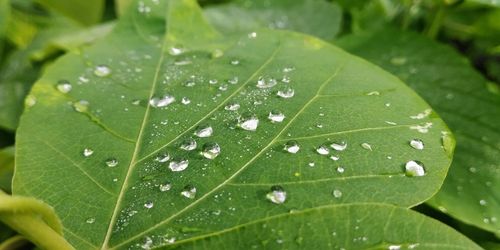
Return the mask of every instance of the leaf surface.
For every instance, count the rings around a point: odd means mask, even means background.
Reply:
[[[423,100],[395,77],[368,63],[316,38],[291,32],[262,30],[239,37],[221,37],[204,20],[195,1],[175,0],[171,1],[142,1],[134,4],[119,22],[110,35],[87,49],[65,55],[52,65],[35,85],[28,99],[31,105],[24,113],[18,133],[14,193],[38,197],[53,206],[63,221],[65,236],[78,249],[111,248],[115,249],[138,248],[148,236],[161,236],[162,244],[168,244],[171,239],[183,240],[298,210],[333,204],[364,202],[380,202],[409,206],[423,202],[437,192],[446,174],[453,148],[452,144],[441,145],[444,132],[446,141],[452,140],[445,125]],[[425,176],[407,177],[404,171],[406,162],[416,159],[425,165]],[[220,154],[212,161],[199,154],[215,142],[220,146]],[[287,192],[284,204],[275,204],[269,200],[283,199],[270,189],[278,184]],[[295,155],[284,151],[284,144],[295,139],[301,148]],[[408,143],[414,138],[425,142],[425,150],[414,149]],[[269,112],[285,114],[282,122],[268,120]],[[343,141],[348,144],[344,151],[336,151],[330,145]],[[324,144],[330,151],[328,155],[319,155],[316,148]],[[246,115],[254,115],[259,121],[256,131],[247,131],[256,123]],[[199,126],[210,127],[214,133],[199,133]],[[194,150],[182,150],[195,147],[184,142],[191,138],[197,143]],[[182,170],[181,159],[189,160],[187,168]],[[289,98],[282,97],[292,88],[295,94]]]
[[[412,33],[400,32],[391,29],[357,36],[348,36],[339,42],[344,48],[377,64],[397,75],[424,97],[437,111],[451,128],[457,140],[457,147],[452,166],[441,191],[431,200],[430,204],[465,222],[490,231],[498,233],[500,229],[499,217],[500,219],[500,168],[499,164],[500,154],[500,134],[498,128],[500,124],[500,98],[497,85],[488,82],[477,72],[473,69],[467,60],[452,49]]]

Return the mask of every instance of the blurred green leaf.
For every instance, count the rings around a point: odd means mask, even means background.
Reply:
[[[484,77],[474,70],[466,59],[451,48],[413,33],[389,29],[368,34],[346,36],[338,43],[349,51],[365,58],[377,64],[400,77],[427,100],[432,106],[443,118],[451,128],[457,140],[457,147],[452,166],[441,190],[429,203],[452,216],[467,223],[498,234],[500,227],[500,187],[500,173],[499,169],[500,149],[500,95],[492,91]]]
[[[500,0],[465,0],[468,2],[481,4],[490,6],[495,7],[500,7]]]
[[[101,20],[104,10],[105,4],[104,0],[70,0],[72,1],[64,0],[35,0],[39,3],[48,8],[58,12],[82,24],[87,25],[92,25],[97,23]]]
[[[118,16],[122,16],[126,11],[133,1],[134,0],[115,0],[115,11]]]
[[[33,19],[30,15],[17,10],[11,10],[11,17],[9,20],[8,26],[6,31],[6,35],[7,39],[19,48],[22,49],[26,48],[33,40],[38,30],[38,28]]]
[[[10,5],[9,0],[0,0],[0,40],[3,39],[4,36],[7,29],[8,24],[10,17]]]
[[[8,193],[11,193],[11,185],[14,168],[14,148],[13,146],[1,149],[0,150],[0,189],[1,189]]]
[[[205,8],[204,13],[207,19],[219,30],[226,34],[231,34],[237,32],[250,32],[260,28],[283,29],[292,30],[313,35],[326,40],[332,40],[340,30],[342,13],[340,7],[336,4],[327,2],[323,0],[275,0],[271,1],[263,0],[238,0],[225,4],[215,5]]]

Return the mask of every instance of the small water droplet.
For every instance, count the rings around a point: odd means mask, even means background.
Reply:
[[[232,78],[227,80],[228,83],[233,84],[237,84],[239,82],[239,78],[236,76]]]
[[[418,139],[414,139],[410,141],[410,146],[415,149],[419,150],[423,150],[424,148],[424,144],[422,140]]]
[[[252,39],[257,37],[257,33],[256,32],[252,32],[248,34],[248,38]]]
[[[240,107],[241,106],[237,103],[230,103],[225,106],[225,110],[234,111],[238,110]]]
[[[367,150],[373,151],[372,150],[372,148],[370,144],[368,143],[362,143],[361,146],[363,148]]]
[[[283,187],[275,185],[277,186],[271,186],[271,190],[270,192],[266,194],[266,198],[270,201],[276,204],[281,204],[285,202],[287,197],[287,193],[284,191]]]
[[[407,60],[407,58],[405,57],[393,57],[393,59],[392,57],[390,61],[391,63],[392,64],[397,66],[401,66],[405,64],[406,64]]]
[[[285,73],[288,73],[293,71],[294,70],[296,69],[293,67],[289,67],[291,66],[283,68],[283,70],[281,70]]]
[[[280,111],[278,110],[274,110],[269,113],[268,118],[270,121],[274,123],[275,122],[280,123],[285,119],[285,115]]]
[[[291,81],[290,77],[288,76],[283,76],[282,80],[280,80],[284,83],[290,83]]]
[[[401,249],[401,245],[390,245],[388,248],[388,250],[400,250]]]
[[[105,77],[111,74],[111,69],[106,65],[97,65],[94,70],[94,74],[99,77]]]
[[[211,79],[208,81],[210,82],[208,83],[213,85],[218,83],[218,80],[216,79]]]
[[[174,172],[177,172],[185,170],[188,166],[189,165],[189,161],[187,159],[181,158],[174,158],[169,164],[169,169]]]
[[[191,103],[191,100],[189,98],[185,97],[183,97],[181,101],[182,104],[187,105]]]
[[[170,182],[165,182],[167,183],[160,184],[159,187],[160,191],[163,192],[169,191],[171,189],[172,185]]]
[[[333,196],[336,198],[341,198],[342,196],[342,192],[340,190],[336,189],[334,190],[333,191]]]
[[[149,209],[153,208],[154,204],[152,201],[149,201],[145,203],[144,206],[145,208]]]
[[[380,95],[380,92],[376,91],[373,91],[366,94],[366,95],[370,96],[375,95],[377,96]]]
[[[295,93],[294,89],[290,88],[288,88],[284,90],[280,90],[277,92],[277,96],[278,96],[285,99],[291,98],[293,97]]]
[[[180,149],[188,151],[192,151],[192,150],[196,149],[197,145],[197,143],[194,139],[190,138],[188,138],[183,141],[180,146]]]
[[[206,143],[203,145],[201,154],[206,158],[212,160],[214,159],[220,154],[221,150],[220,146],[217,143],[211,142],[207,143]]]
[[[266,77],[260,76],[257,82],[257,88],[265,89],[266,88],[270,88],[276,85],[277,83],[276,79],[271,77]]]
[[[25,106],[29,107],[33,107],[36,103],[37,101],[36,97],[30,94],[26,97],[25,102]]]
[[[109,158],[109,159],[105,161],[107,162],[105,162],[108,167],[116,167],[118,164],[119,163],[117,159],[115,158]]]
[[[340,173],[344,173],[345,169],[342,167],[337,167],[337,172]]]
[[[423,176],[425,175],[425,171],[424,167],[422,163],[418,161],[415,161],[411,160],[413,161],[408,161],[405,165],[405,171],[406,175],[411,177],[414,176]]]
[[[87,112],[89,107],[89,102],[85,100],[81,100],[74,103],[73,102],[73,107],[75,111],[80,112]]]
[[[171,47],[169,50],[169,54],[175,56],[179,55],[183,53],[184,53],[184,49],[180,47]]]
[[[295,154],[300,150],[300,147],[297,141],[295,140],[291,140],[287,142],[286,143],[284,147],[284,151],[285,150],[290,153]]]
[[[480,205],[484,206],[488,205],[487,204],[486,200],[481,199],[479,202]]]
[[[310,167],[314,167],[315,166],[315,162],[312,162],[312,161],[308,163],[309,168]]]
[[[170,154],[167,152],[163,152],[165,153],[162,153],[156,156],[155,161],[162,163],[164,163],[168,161],[169,159],[170,161]]]
[[[65,94],[69,93],[72,89],[72,86],[69,81],[65,80],[61,80],[57,83],[56,87],[58,91]]]
[[[257,118],[255,114],[249,113],[243,113],[238,119],[238,126],[243,129],[249,131],[256,131],[257,128],[259,123],[259,119]]]
[[[155,108],[160,108],[165,107],[169,105],[174,102],[175,102],[175,97],[172,96],[167,94],[160,98],[156,97],[151,98],[149,102],[150,105]]]
[[[210,126],[206,125],[202,125],[197,127],[195,133],[194,133],[197,137],[204,138],[212,136],[213,132],[213,128]]]
[[[83,156],[87,157],[91,156],[94,152],[93,150],[89,148],[85,148],[83,151]]]
[[[93,217],[86,219],[86,223],[91,224],[93,224],[95,222],[95,218],[91,218]]]
[[[332,156],[331,154],[330,159],[334,161],[338,161],[340,158],[340,157],[333,155]]]
[[[185,197],[190,199],[194,199],[197,191],[195,187],[191,185],[186,185],[181,193],[181,195]]]
[[[329,150],[325,145],[321,145],[316,148],[316,152],[321,155],[328,155],[330,151]]]
[[[347,143],[343,141],[339,142],[335,142],[330,145],[330,147],[337,151],[342,151],[346,149],[347,145]]]
[[[240,61],[235,59],[233,60],[231,60],[230,63],[232,65],[239,65],[240,63]]]

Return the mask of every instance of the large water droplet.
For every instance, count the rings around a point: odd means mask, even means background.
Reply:
[[[160,98],[156,97],[151,98],[149,102],[150,105],[155,108],[160,108],[165,107],[169,105],[174,102],[175,102],[175,97],[172,96],[167,94]]]
[[[170,182],[165,182],[167,183],[160,184],[159,187],[160,191],[163,192],[169,191],[171,189],[172,185]]]
[[[197,137],[204,138],[212,136],[213,132],[213,130],[211,126],[206,125],[202,125],[197,127],[195,133],[194,133]]]
[[[270,122],[275,122],[280,123],[285,119],[285,115],[280,111],[276,110],[274,110],[270,112],[268,116],[268,119],[272,121]]]
[[[257,118],[255,114],[249,113],[243,113],[238,119],[238,126],[245,130],[250,131],[256,131],[257,128],[259,123],[259,119]]]
[[[280,98],[284,98],[286,99],[291,98],[293,97],[295,93],[294,89],[290,88],[288,88],[284,90],[280,90],[277,92],[277,96],[282,97]]]
[[[285,147],[284,145],[284,150],[285,150],[290,153],[294,154],[298,152],[300,149],[300,147],[297,141],[293,140],[286,142]]]
[[[94,74],[99,77],[105,77],[111,74],[111,69],[106,65],[97,65],[94,70]]]
[[[408,161],[405,165],[405,171],[406,175],[411,177],[414,176],[423,176],[425,175],[425,171],[424,166],[421,162],[411,160],[413,161]]]
[[[335,142],[330,145],[330,147],[337,151],[342,151],[346,149],[347,145],[347,143],[343,141],[339,142]]]
[[[334,192],[332,193],[335,198],[341,198],[342,196],[342,192],[340,190],[336,189],[332,191]]]
[[[277,186],[271,186],[271,190],[270,192],[266,194],[266,198],[270,201],[276,204],[281,204],[285,202],[286,200],[287,195],[283,187],[275,185]]]
[[[116,167],[118,164],[119,163],[117,159],[115,158],[109,158],[109,159],[105,161],[107,162],[105,162],[108,167]]]
[[[264,77],[262,76],[258,78],[257,85],[255,85],[259,88],[263,88],[262,89],[266,88],[270,88],[276,85],[277,83],[276,79],[271,77]]]
[[[196,149],[197,145],[196,141],[194,139],[190,138],[188,138],[183,141],[180,146],[180,149],[188,151],[192,151],[192,150]]]
[[[94,152],[93,150],[89,148],[85,148],[83,151],[83,156],[87,157],[91,156]]]
[[[216,143],[205,143],[203,146],[201,154],[206,158],[211,160],[214,159],[220,154],[221,150],[220,146]]]
[[[156,156],[155,161],[162,163],[167,162],[169,159],[170,161],[170,154],[167,152],[163,152],[165,153],[162,153]]]
[[[238,110],[240,107],[241,106],[237,103],[230,103],[225,106],[225,110],[234,111]]]
[[[316,152],[321,155],[327,155],[329,154],[329,150],[325,145],[321,145],[316,148]]]
[[[89,105],[90,105],[88,101],[84,100],[81,100],[74,103],[73,104],[73,108],[78,112],[84,112],[88,111]]]
[[[181,193],[181,195],[185,197],[190,199],[194,199],[197,191],[195,187],[191,185],[186,185]]]
[[[153,208],[154,204],[152,201],[147,201],[144,205],[145,208],[149,209]]]
[[[65,94],[69,93],[72,89],[72,86],[69,81],[65,80],[61,80],[57,83],[56,87],[58,91]]]
[[[414,148],[414,149],[423,150],[424,148],[424,144],[422,140],[418,139],[414,139],[410,141],[410,146]]]
[[[169,169],[174,172],[177,172],[185,170],[188,166],[189,165],[189,161],[187,159],[181,158],[174,158],[169,164]]]

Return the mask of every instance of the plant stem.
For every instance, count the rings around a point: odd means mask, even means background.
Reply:
[[[445,8],[446,8],[445,4],[441,3],[438,8],[436,13],[429,26],[426,33],[427,36],[433,39],[435,39],[437,35],[438,34],[443,20],[445,15]]]

